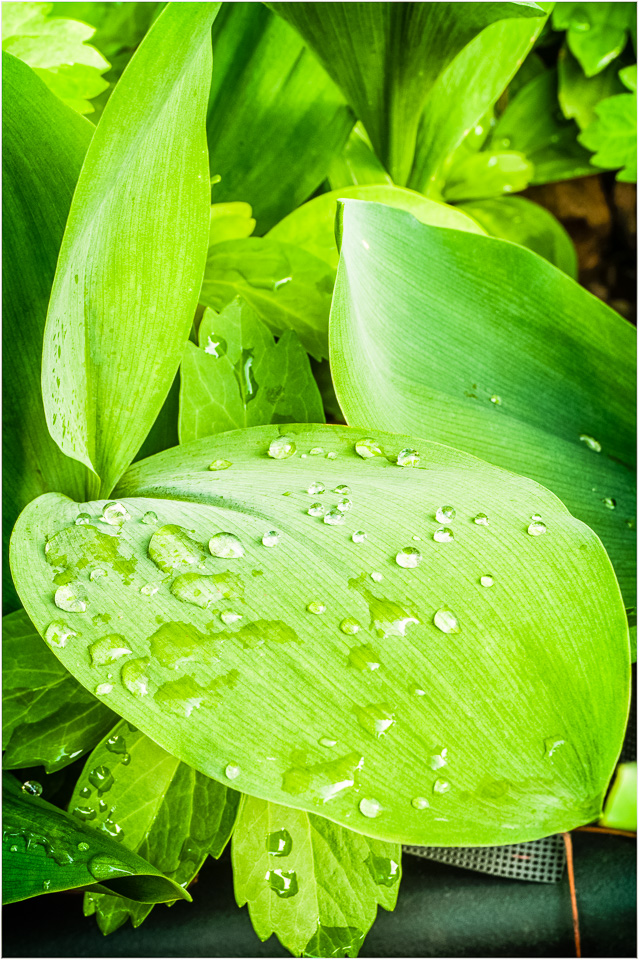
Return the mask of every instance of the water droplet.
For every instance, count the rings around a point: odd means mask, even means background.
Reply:
[[[437,542],[451,542],[454,538],[454,533],[452,529],[448,527],[442,527],[435,531],[433,535],[433,539]]]
[[[45,629],[44,638],[48,645],[60,648],[65,647],[69,638],[78,636],[77,632],[72,630],[62,621],[54,621]]]
[[[361,530],[357,530],[352,534],[351,538],[353,542],[358,543],[363,543],[368,538],[365,532]]]
[[[502,404],[502,400],[500,396],[496,395],[492,395],[490,398],[490,402],[496,405],[500,405]]]
[[[318,742],[322,746],[330,748],[336,746],[338,742],[337,740],[329,737],[321,737]]]
[[[88,651],[91,658],[91,665],[94,667],[100,667],[114,662],[124,656],[133,653],[132,649],[128,646],[124,637],[117,634],[112,634],[101,638],[89,646]]]
[[[114,783],[114,779],[109,768],[103,764],[90,771],[88,777],[89,781],[97,790],[100,797],[111,789]]]
[[[551,758],[559,748],[565,745],[565,739],[555,736],[554,737],[546,738],[544,742],[545,757]]]
[[[205,559],[204,545],[192,539],[181,526],[173,524],[167,524],[156,530],[150,540],[148,548],[149,556],[153,561],[163,572],[168,573],[177,567],[188,566],[201,562]]]
[[[447,757],[447,748],[443,748],[439,754],[431,755],[428,762],[431,769],[435,771],[447,765],[448,762]]]
[[[473,518],[473,522],[478,525],[482,525],[487,526],[489,525],[489,519],[487,515],[483,513],[479,513]]]
[[[75,525],[84,525],[92,523],[92,518],[90,514],[86,513],[79,513],[75,520]]]
[[[79,792],[79,795],[85,799],[90,797],[92,792],[90,788],[85,786],[86,787],[81,788]]]
[[[365,862],[371,876],[376,885],[381,886],[391,887],[399,880],[399,864],[395,861],[389,858],[377,856],[371,852]]]
[[[145,596],[152,596],[156,594],[160,589],[160,585],[156,583],[148,583],[143,585],[139,589],[140,593]]]
[[[352,501],[348,498],[344,497],[336,504],[336,508],[339,512],[344,513],[351,509]]]
[[[383,575],[379,572],[373,572],[370,574],[370,578],[374,581],[378,583],[382,581],[383,579]]]
[[[84,821],[91,820],[95,819],[97,815],[95,809],[91,807],[85,806],[76,806],[72,811],[73,815]]]
[[[362,671],[373,671],[379,669],[381,663],[381,659],[378,653],[369,644],[353,646],[349,651],[348,662],[349,666],[353,667]]]
[[[130,876],[132,872],[130,867],[116,860],[111,855],[100,855],[92,857],[89,862],[88,867],[90,872],[97,882],[117,879],[121,877]]]
[[[71,584],[66,584],[59,587],[56,591],[54,597],[54,601],[57,607],[67,612],[85,612],[87,604],[86,598],[78,587],[76,587]]]
[[[265,878],[269,886],[278,897],[283,898],[289,898],[295,896],[298,891],[298,883],[295,871],[285,871],[277,869],[267,871]]]
[[[269,457],[280,460],[289,458],[295,454],[296,450],[296,445],[293,439],[287,436],[279,436],[273,440],[270,444],[267,452]]]
[[[97,685],[94,692],[96,696],[103,696],[107,695],[111,693],[113,689],[113,683],[105,682]]]
[[[92,582],[102,577],[107,576],[107,570],[98,567],[93,569],[89,574],[89,578]]]
[[[358,722],[365,730],[378,738],[385,734],[388,729],[394,724],[394,714],[387,703],[380,704],[369,704],[365,707],[359,707],[355,708],[355,712]]]
[[[281,535],[278,531],[270,530],[262,536],[262,544],[268,547],[272,547],[278,544],[281,539]]]
[[[10,851],[14,853],[18,851],[19,847],[15,844],[14,844],[10,846]]]
[[[430,805],[429,801],[424,797],[419,796],[412,799],[411,803],[414,808],[420,810],[428,808]]]
[[[271,832],[267,837],[266,844],[266,849],[271,856],[279,858],[288,856],[291,852],[293,845],[292,837],[286,828]]]
[[[332,525],[338,525],[343,523],[345,519],[344,515],[338,508],[333,508],[327,512],[324,516],[324,523]]]
[[[42,785],[38,781],[32,780],[28,780],[23,783],[21,788],[23,793],[32,796],[38,797],[42,795],[43,789]]]
[[[240,776],[241,770],[240,765],[232,763],[226,766],[225,771],[225,776],[230,780],[235,780]]]
[[[204,609],[223,599],[235,599],[243,596],[244,589],[241,578],[236,574],[227,571],[216,574],[206,575],[193,572],[182,574],[173,581],[170,587],[171,593],[182,602],[189,603]]]
[[[105,746],[111,752],[119,755],[123,755],[127,754],[126,741],[120,734],[115,734],[107,739]]]
[[[591,436],[584,434],[579,435],[579,440],[587,445],[588,448],[594,452],[600,453],[602,449],[601,445],[596,439]]]
[[[159,522],[157,514],[153,511],[148,511],[144,513],[141,519],[141,522],[148,525],[155,525]]]
[[[320,456],[324,455],[324,449],[321,447],[312,447],[309,452],[309,456]]]
[[[209,542],[209,549],[212,555],[218,557],[226,559],[235,559],[243,557],[245,552],[244,548],[238,537],[231,533],[227,532],[221,532],[214,535]]]
[[[85,852],[90,849],[90,844],[84,841],[82,841],[77,845],[77,849],[82,852]]]
[[[216,459],[209,464],[208,471],[216,471],[225,470],[229,468],[232,464],[229,460],[225,459]]]
[[[315,517],[323,516],[324,512],[324,506],[319,502],[313,502],[309,507],[307,511],[308,515]]]
[[[292,281],[292,277],[289,276],[276,281],[273,284],[273,291],[276,291],[287,284]]]
[[[417,685],[409,685],[409,692],[414,695],[422,697],[426,695],[426,691],[422,688]]]
[[[416,568],[423,558],[420,552],[417,548],[408,546],[402,549],[396,556],[396,560],[397,564],[404,568]]]
[[[379,816],[382,811],[382,806],[379,801],[373,798],[362,798],[359,803],[359,809],[362,814],[368,818],[375,818]]]
[[[326,459],[333,460],[337,459],[338,454],[337,453],[333,451],[329,451],[326,455]]]
[[[489,575],[484,575],[480,577],[480,584],[485,587],[489,587],[493,586],[494,582],[494,578]]]
[[[306,609],[310,613],[318,615],[325,613],[326,609],[326,605],[324,603],[317,601],[312,601],[307,604]]]
[[[460,629],[457,617],[449,608],[441,608],[434,614],[433,622],[438,629],[447,634],[455,633],[459,633]]]
[[[433,784],[433,792],[438,794],[442,794],[447,793],[450,789],[450,784],[449,782],[439,779]]]
[[[99,800],[99,810],[101,813],[105,813],[108,809],[108,804],[103,800]],[[128,757],[129,755],[127,754],[124,756]],[[122,761],[123,763],[124,761],[124,757]]]
[[[604,505],[607,509],[614,510],[616,507],[616,499],[609,497],[604,497],[603,500]]]
[[[242,615],[230,611],[226,611],[222,613],[221,612],[220,617],[221,621],[226,625],[231,625],[237,622],[242,619]]]
[[[50,889],[51,884],[51,880],[48,879],[43,881],[43,890],[47,891],[48,890]]]
[[[340,624],[340,629],[343,633],[348,634],[353,634],[357,633],[361,629],[361,625],[355,618],[351,617],[347,617],[342,620]]]
[[[129,661],[121,669],[120,675],[123,686],[134,696],[144,696],[148,694],[148,689],[149,679],[146,673],[150,660],[147,656]]]
[[[383,449],[377,440],[370,438],[365,438],[356,442],[355,446],[355,450],[358,455],[364,459],[376,457],[382,457],[385,455]]]
[[[334,488],[333,492],[341,496],[349,496],[351,492],[350,488],[345,484],[340,484]]]
[[[126,508],[122,503],[116,502],[109,502],[103,507],[101,521],[110,525],[119,526],[131,518]]]
[[[315,481],[310,484],[307,490],[307,493],[312,496],[324,493],[325,491],[325,485],[319,481]]]
[[[454,507],[447,505],[448,506],[443,506],[437,509],[436,514],[437,523],[444,524],[455,519],[456,513]]]
[[[544,534],[547,532],[547,528],[544,522],[540,519],[534,518],[529,525],[527,529],[528,534],[532,536],[539,536]]]
[[[103,821],[100,828],[102,831],[107,833],[111,837],[120,841],[124,838],[123,828],[109,817]]]
[[[405,448],[398,453],[397,458],[397,465],[404,467],[417,467],[420,461],[420,454],[414,449]]]

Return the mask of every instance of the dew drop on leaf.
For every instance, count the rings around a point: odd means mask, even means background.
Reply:
[[[431,755],[428,762],[431,769],[435,771],[447,765],[448,762],[447,757],[447,748],[443,748],[439,754]]]
[[[382,813],[382,807],[379,801],[374,798],[362,798],[359,803],[359,809],[362,814],[368,818],[376,818]]]
[[[494,404],[495,405],[501,405],[502,403],[501,397],[495,394],[490,397],[490,402]],[[506,189],[505,186],[504,189]]]
[[[437,779],[433,785],[433,792],[437,794],[442,794],[447,793],[450,789],[450,784],[446,781],[441,779]]]
[[[84,525],[92,523],[92,518],[90,514],[86,513],[79,513],[75,520],[75,525]]]
[[[118,634],[112,634],[101,638],[89,646],[88,651],[91,658],[91,665],[94,667],[100,667],[116,661],[122,657],[132,653],[132,649],[128,646],[124,637]]]
[[[54,596],[54,601],[57,607],[67,612],[85,612],[87,604],[86,598],[79,589],[71,584],[64,584],[57,589]]]
[[[364,459],[384,456],[384,452],[378,441],[372,438],[363,438],[355,443],[355,450],[358,455]]]
[[[383,579],[383,575],[379,572],[373,572],[369,575],[373,581],[378,583],[382,581]]]
[[[319,502],[313,502],[309,507],[307,511],[308,515],[315,517],[321,517],[324,513],[324,509],[323,505]]]
[[[54,621],[45,629],[44,638],[48,645],[59,648],[65,647],[69,638],[79,635],[67,626],[63,621]]]
[[[596,439],[591,436],[584,434],[579,435],[579,440],[585,444],[592,452],[600,453],[602,449],[601,444]]]
[[[229,460],[225,459],[216,459],[210,463],[208,467],[209,471],[219,471],[228,469],[232,464]]]
[[[349,496],[351,492],[350,488],[344,484],[340,484],[334,488],[333,492],[341,496]]]
[[[428,808],[430,805],[429,801],[424,797],[419,796],[412,799],[411,803],[414,808],[420,810]]]
[[[404,467],[413,467],[418,466],[420,459],[420,454],[416,450],[407,448],[400,451],[397,456],[397,465]]]
[[[345,517],[343,513],[337,508],[333,508],[324,515],[324,523],[331,525],[338,525],[344,523]]]
[[[480,577],[480,584],[485,587],[489,587],[493,586],[494,582],[494,578],[489,575],[484,575]]]
[[[107,571],[103,568],[98,567],[91,570],[89,576],[89,580],[93,582],[94,581],[102,577],[107,576]]]
[[[433,618],[433,622],[436,627],[443,632],[448,634],[460,632],[460,629],[457,617],[449,608],[440,608],[435,614]]]
[[[92,820],[96,818],[97,814],[95,809],[91,807],[87,806],[77,806],[72,810],[72,814],[83,821]]]
[[[478,525],[489,526],[489,519],[487,515],[483,513],[479,513],[473,518],[473,522]]]
[[[381,658],[369,644],[353,646],[349,651],[348,662],[349,666],[362,671],[373,671],[379,669],[381,662]]]
[[[326,459],[333,460],[337,459],[338,454],[334,451],[329,451],[326,455]]]
[[[96,696],[105,696],[111,693],[113,689],[113,683],[105,682],[97,685],[94,691]]]
[[[266,842],[266,849],[271,856],[280,858],[288,856],[291,852],[293,845],[292,837],[286,828],[271,832],[267,837]]]
[[[119,526],[126,521],[131,519],[130,515],[124,505],[118,502],[109,502],[103,507],[101,521],[110,525]]]
[[[295,871],[285,871],[277,869],[267,871],[265,878],[270,888],[278,897],[286,899],[295,896],[299,890],[297,878]]]
[[[270,530],[265,533],[262,537],[262,544],[267,547],[271,547],[275,546],[279,543],[281,539],[281,535],[278,531]]]
[[[324,449],[321,447],[313,447],[315,448],[311,448],[309,452],[309,456],[320,456],[324,455]]]
[[[159,584],[155,583],[148,583],[142,585],[139,589],[140,593],[145,596],[153,596],[158,592],[160,588]]]
[[[546,738],[544,742],[544,755],[548,758],[552,758],[557,750],[561,747],[565,745],[565,739],[555,736],[554,737]]]
[[[448,505],[437,508],[436,515],[436,519],[438,523],[445,524],[455,519],[456,513],[454,507]]]
[[[528,534],[536,537],[544,534],[547,532],[547,528],[544,522],[540,519],[532,519],[532,521],[529,525],[527,529]]]
[[[337,740],[330,737],[321,737],[318,741],[320,745],[328,748],[336,746],[338,742]]]
[[[361,727],[378,738],[385,734],[390,727],[394,724],[394,714],[388,704],[384,703],[380,704],[369,704],[365,707],[359,707],[355,708],[355,713],[358,721]]]
[[[226,766],[225,771],[225,775],[229,780],[233,780],[237,779],[240,775],[241,769],[239,765],[234,763],[231,763]]]
[[[148,511],[144,513],[141,519],[141,522],[148,525],[155,525],[159,522],[157,514],[153,511]]]
[[[326,609],[326,605],[319,601],[312,601],[307,604],[306,609],[309,613],[315,614],[317,615],[325,613]]]
[[[126,741],[120,734],[115,734],[107,739],[105,746],[111,752],[118,755],[123,755],[127,753]]]
[[[452,541],[454,538],[454,533],[452,529],[447,527],[442,527],[435,531],[433,535],[433,539],[437,542],[443,543]]]
[[[21,788],[22,792],[28,795],[38,797],[42,795],[43,789],[42,785],[38,781],[32,780],[27,780],[22,784]]]
[[[92,792],[90,788],[88,787],[84,787],[79,790],[79,795],[85,799],[90,797]]]
[[[91,770],[88,776],[89,781],[97,790],[100,797],[111,789],[114,783],[114,779],[109,768],[104,765],[100,765]]]
[[[144,657],[129,661],[122,667],[120,675],[122,683],[126,690],[137,697],[148,695],[148,686],[149,680],[146,672],[150,661],[148,657]]]
[[[318,481],[313,481],[307,489],[307,493],[312,496],[324,493],[325,491],[325,486],[322,482]]]
[[[296,453],[296,445],[293,439],[287,436],[279,436],[273,440],[270,444],[267,452],[269,457],[279,460],[290,458]]]
[[[604,506],[608,509],[613,510],[616,508],[616,499],[609,497],[604,497],[603,502]]]
[[[77,845],[77,849],[82,852],[85,852],[90,849],[90,845],[86,842],[82,841]]]
[[[367,536],[365,532],[361,530],[357,530],[352,534],[351,538],[353,542],[358,543],[362,543],[366,541]]]
[[[237,622],[242,619],[242,615],[234,612],[229,611],[225,611],[219,615],[221,620],[225,625],[231,625]]]
[[[150,540],[148,548],[149,556],[158,567],[165,573],[171,572],[174,568],[193,565],[205,559],[204,545],[192,539],[182,527],[174,524],[169,524],[161,527],[155,531]]]
[[[399,864],[395,861],[389,858],[376,856],[372,852],[365,862],[371,876],[376,885],[381,886],[391,887],[399,880]]]
[[[352,507],[352,502],[349,498],[345,497],[340,499],[336,505],[337,510],[342,513],[347,512]]]
[[[340,629],[343,633],[348,634],[356,634],[361,628],[361,624],[355,618],[351,617],[347,617],[342,620],[340,624]]]
[[[396,560],[397,564],[404,568],[416,568],[422,559],[422,555],[418,549],[414,547],[404,547],[396,556]]]
[[[235,559],[243,557],[245,552],[243,545],[237,536],[228,532],[221,532],[214,535],[209,542],[209,549],[212,555],[220,558],[229,559]]]

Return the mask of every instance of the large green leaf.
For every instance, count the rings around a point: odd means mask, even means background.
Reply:
[[[3,617],[2,632],[2,665],[3,669],[2,726],[3,767],[7,769],[43,765],[48,773],[61,769],[92,748],[116,720],[113,712],[80,685],[51,653],[22,609]]]
[[[595,166],[614,169],[621,167],[616,179],[626,182],[637,182],[637,66],[633,65],[620,71],[620,77],[632,92],[613,96],[599,102],[594,109],[597,119],[584,130],[579,137],[580,142],[589,149],[595,151],[592,161]]]
[[[79,504],[49,493],[25,508],[11,541],[13,573],[25,608],[63,664],[89,689],[105,683],[99,698],[169,752],[201,772],[254,796],[319,814],[350,828],[386,840],[450,845],[516,843],[595,819],[619,752],[628,709],[629,642],[625,612],[610,563],[596,535],[541,486],[446,446],[404,435],[374,433],[388,455],[363,459],[354,448],[369,431],[322,425],[259,426],[198,440],[132,466],[116,491],[130,518],[119,525],[99,522],[106,503]],[[436,510],[453,504],[455,540],[440,543]],[[481,240],[482,244],[534,258],[512,244],[419,226],[435,236]],[[399,219],[410,240],[410,216],[366,203],[361,207]],[[385,346],[390,375],[399,339]],[[418,467],[396,465],[410,459],[411,448],[422,453]],[[97,613],[112,616],[107,631],[93,622]],[[225,471],[207,469],[216,458],[231,462]],[[113,648],[115,661],[102,667],[103,651]],[[78,511],[90,513],[92,523],[75,524]],[[472,522],[482,512],[490,517],[490,526]],[[123,509],[109,507],[106,517],[114,521]]]
[[[401,871],[401,846],[366,837],[312,814],[244,796],[232,841],[233,873],[236,900],[241,907],[247,902],[251,920],[257,934],[263,941],[275,933],[282,944],[295,956],[325,957],[346,956],[356,957],[366,934],[375,920],[378,904],[391,911],[396,903]]]
[[[498,99],[520,66],[545,24],[545,19],[539,17],[532,19],[515,18],[492,23],[479,33],[457,56],[439,76],[427,100],[421,117],[415,157],[408,185],[436,198],[441,196],[446,175],[446,163],[468,132],[474,128]],[[550,4],[542,3],[545,12]]]
[[[450,202],[457,202],[476,199],[481,200],[498,197],[505,193],[517,192],[526,188],[532,179],[534,167],[521,152],[495,152],[481,151],[461,159],[449,168],[443,194],[445,199]]]
[[[522,247],[500,240],[425,226],[406,213],[378,205],[346,200],[343,209],[343,243],[330,324],[331,364],[338,398],[348,423],[390,430],[406,429],[455,446],[543,483],[559,496],[572,512],[597,532],[609,552],[629,605],[635,592],[635,537],[629,523],[635,504],[635,330],[629,323],[557,269]]]
[[[3,903],[11,903],[46,893],[92,886],[99,890],[109,890],[143,903],[157,903],[192,898],[179,884],[165,877],[154,867],[140,857],[124,848],[106,833],[91,830],[68,814],[36,796],[23,793],[17,780],[9,774],[3,774],[3,823],[2,868]],[[32,789],[37,789],[32,781],[27,781]]]
[[[3,346],[5,361],[3,388],[3,432],[2,443],[4,467],[3,528],[3,576],[5,609],[14,609],[19,604],[10,578],[7,551],[10,532],[20,511],[31,500],[48,490],[57,490],[79,498],[85,496],[85,467],[63,455],[47,429],[41,392],[42,343],[48,301],[65,224],[77,179],[94,128],[52,95],[27,65],[3,52]]]
[[[340,152],[355,121],[341,94],[293,29],[259,2],[224,3],[213,27],[214,66],[207,120],[211,174],[222,176],[215,195],[221,200],[249,201],[254,209],[260,234],[310,196],[324,179],[331,159]]]
[[[366,129],[376,153],[396,184],[407,184],[411,171],[421,114],[427,98],[438,76],[473,38],[489,24],[502,19],[543,16],[543,10],[534,2],[437,3],[308,3],[277,2],[267,4],[296,28],[340,87]]]
[[[199,347],[189,341],[182,363],[179,434],[182,443],[215,433],[255,425],[296,421],[303,422],[325,422],[320,393],[312,374],[308,357],[294,331],[285,331],[277,343],[251,307],[238,297],[218,315],[210,309],[205,312],[199,330]]]
[[[567,30],[567,40],[568,46],[583,68],[587,77],[598,74],[622,52],[626,44],[630,30],[636,21],[636,2],[603,2],[587,3],[559,2],[554,5],[552,21],[555,30]]]
[[[462,204],[458,207],[483,226],[489,235],[521,244],[539,254],[573,278],[577,279],[577,257],[575,248],[569,235],[562,225],[548,210],[533,202],[521,197],[502,197],[497,199],[469,202]]]
[[[170,3],[146,36],[109,101],[86,156],[70,210],[51,295],[44,342],[42,387],[49,431],[63,451],[95,472],[94,489],[108,493],[135,455],[161,407],[174,378],[193,317],[205,261],[209,224],[209,183],[204,119],[211,64],[210,25],[220,4]]]
[[[2,48],[31,66],[51,91],[70,107],[81,114],[93,112],[94,108],[88,101],[106,89],[109,83],[100,76],[111,66],[97,50],[87,42],[95,32],[94,28],[76,20],[50,16],[56,4],[33,2],[8,2],[3,5],[2,28]]]
[[[69,806],[70,813],[98,833],[107,833],[119,841],[123,847],[139,855],[181,887],[186,888],[210,853],[218,858],[229,840],[236,817],[240,794],[200,774],[168,753],[143,734],[122,720],[106,736],[89,757],[75,787]],[[88,893],[85,902],[85,915],[94,913],[103,934],[111,933],[129,918],[137,928],[151,911],[153,905],[107,894]]]

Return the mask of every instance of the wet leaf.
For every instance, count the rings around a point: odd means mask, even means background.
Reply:
[[[263,941],[275,933],[282,944],[296,956],[324,957],[341,956],[356,957],[366,934],[375,920],[378,904],[391,911],[395,907],[401,874],[401,846],[362,836],[318,816],[250,797],[244,797],[233,836],[232,849],[235,896],[240,907],[248,902],[249,913],[257,935]]]
[[[26,610],[61,661],[88,690],[109,684],[98,697],[175,757],[236,790],[313,813],[383,840],[439,845],[518,843],[596,819],[624,734],[628,701],[629,647],[626,614],[610,564],[596,536],[541,486],[445,446],[418,438],[336,426],[284,425],[251,428],[197,440],[132,466],[116,493],[122,506],[75,503],[52,493],[39,498],[22,513],[12,540],[13,573]],[[438,512],[455,534],[440,541]],[[467,234],[418,226],[457,241]],[[523,256],[516,246],[478,238]],[[218,458],[231,464],[224,470],[208,470]],[[91,523],[75,524],[78,511],[89,513]],[[406,236],[408,215],[394,211]],[[106,627],[93,623],[97,615],[111,617]],[[62,610],[53,598],[63,584]],[[548,754],[552,737],[565,742]]]

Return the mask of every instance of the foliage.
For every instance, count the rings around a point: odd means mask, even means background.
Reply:
[[[393,910],[400,883],[400,844],[463,845],[512,843],[570,829],[601,817],[627,719],[634,580],[634,332],[626,321],[578,286],[572,241],[549,212],[513,192],[607,168],[634,177],[628,118],[637,97],[627,4],[588,4],[589,37],[580,4],[492,3],[479,4],[151,3],[8,4],[4,24],[5,408],[5,578],[3,738],[5,768],[36,766],[77,778],[67,812],[39,798],[39,784],[6,779],[4,864],[10,900],[89,885],[84,905],[104,933],[143,921],[155,903],[182,899],[207,856],[219,857],[231,838],[235,890],[258,934],[305,956],[356,956],[380,906]],[[603,813],[609,822],[627,822],[616,786]],[[70,762],[87,753],[80,775]]]

